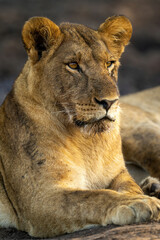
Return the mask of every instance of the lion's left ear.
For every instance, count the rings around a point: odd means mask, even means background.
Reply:
[[[28,20],[25,24],[22,31],[22,39],[26,50],[30,58],[34,63],[38,61],[42,56],[43,52],[48,50],[51,46],[56,46],[60,40],[62,35],[62,34],[58,26],[53,22],[49,19],[44,17],[33,17]]]
[[[128,18],[127,18],[124,16],[114,16],[109,18],[102,24],[101,24],[98,30],[98,31],[102,36],[104,40],[105,41],[106,41],[108,48],[113,52],[117,52],[119,56],[120,56],[124,49],[125,45],[127,45],[131,37],[132,33],[132,27],[131,23]]]

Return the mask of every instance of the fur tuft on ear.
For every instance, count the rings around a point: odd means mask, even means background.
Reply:
[[[25,48],[26,49],[29,56],[32,60],[34,62],[38,61],[42,56],[42,52],[47,50],[52,46],[57,44],[57,40],[59,39],[60,35],[62,35],[58,26],[50,20],[48,18],[40,17],[34,17],[30,19],[29,19],[24,25],[22,32],[22,38]]]
[[[113,16],[109,18],[102,24],[101,24],[98,30],[98,31],[102,36],[105,41],[106,41],[107,45],[111,51],[115,52],[117,51],[120,56],[123,51],[126,44],[127,45],[131,37],[132,33],[132,26],[129,20],[129,19],[124,16]]]

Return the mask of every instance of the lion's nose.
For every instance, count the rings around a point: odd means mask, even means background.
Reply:
[[[112,100],[102,99],[104,100],[99,100],[96,98],[95,97],[95,102],[99,104],[100,105],[102,105],[105,110],[108,111],[114,102],[115,103],[117,100],[118,102],[118,99]]]

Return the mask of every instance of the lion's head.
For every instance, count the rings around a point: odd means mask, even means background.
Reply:
[[[32,95],[40,101],[49,109],[52,114],[57,114],[57,117],[63,117],[65,123],[74,125],[89,132],[102,132],[110,128],[116,119],[118,112],[118,102],[119,94],[117,86],[117,73],[119,65],[119,59],[125,47],[131,38],[132,28],[130,21],[125,16],[116,16],[107,19],[96,31],[82,25],[65,23],[60,25],[59,27],[50,20],[42,17],[35,17],[26,22],[22,32],[22,36],[24,44],[29,56],[29,64],[30,68],[29,75],[35,81],[30,81],[29,88]]]

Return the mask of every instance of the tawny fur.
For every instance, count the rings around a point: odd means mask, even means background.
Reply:
[[[152,177],[156,177],[160,179],[160,86],[154,88],[137,93],[128,95],[121,98],[122,119],[121,124],[121,128],[123,147],[124,156],[126,161],[134,162],[145,169]]]
[[[0,214],[0,226],[13,226],[20,230],[24,230],[33,236],[42,237],[49,237],[78,230],[94,224],[105,225],[111,223],[123,225],[145,221],[152,219],[159,220],[160,200],[145,196],[126,170],[121,149],[121,141],[119,125],[119,110],[118,101],[119,95],[117,85],[117,73],[120,57],[131,36],[132,28],[128,18],[119,16],[110,18],[96,31],[81,25],[69,24],[63,24],[59,27],[46,18],[33,18],[25,23],[22,33],[23,41],[29,57],[19,77],[15,82],[12,90],[0,108]],[[71,67],[70,63],[74,63],[75,69]]]

